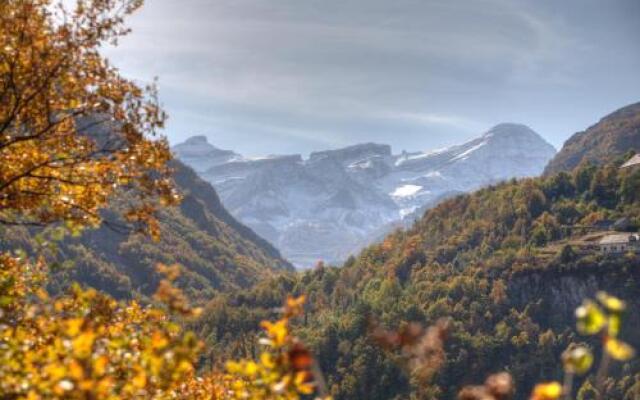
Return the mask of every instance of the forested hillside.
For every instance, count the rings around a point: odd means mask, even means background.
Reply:
[[[483,381],[489,373],[507,370],[515,377],[520,399],[525,399],[536,380],[557,378],[561,372],[559,357],[571,342],[584,341],[573,329],[573,311],[585,297],[593,297],[598,290],[604,290],[629,300],[631,311],[640,305],[640,256],[633,254],[606,256],[600,254],[590,235],[602,236],[604,232],[588,229],[603,221],[627,217],[636,228],[640,222],[640,171],[618,170],[620,162],[600,167],[584,165],[570,174],[562,173],[551,177],[508,182],[448,200],[428,212],[410,230],[394,232],[380,244],[371,246],[340,268],[320,266],[297,279],[282,277],[275,282],[266,282],[253,289],[213,300],[196,327],[217,351],[232,349],[250,351],[239,332],[252,327],[276,305],[285,292],[306,293],[310,301],[304,320],[297,329],[314,348],[336,399],[379,399],[406,398],[411,390],[407,378],[388,355],[371,340],[369,330],[372,317],[390,329],[414,321],[429,325],[444,317],[452,318],[450,338],[446,342],[446,363],[435,379],[441,399],[453,399],[461,385]],[[632,364],[615,370],[624,374],[624,379],[610,382],[607,398],[634,399],[640,396],[640,365]],[[639,347],[640,316],[632,312],[627,315],[625,337]],[[590,383],[580,382],[584,387],[581,399],[591,399],[586,393]]]
[[[173,264],[178,263],[184,267],[179,283],[191,299],[204,301],[217,292],[245,288],[278,272],[292,269],[289,263],[282,259],[278,251],[248,228],[236,221],[223,207],[214,189],[206,182],[197,177],[194,171],[175,160],[172,165],[177,188],[183,197],[181,205],[164,209],[159,214],[159,238],[157,242],[146,236],[119,229],[117,224],[104,225],[97,229],[87,230],[77,238],[67,235],[57,244],[57,250],[50,252],[52,260],[67,261],[56,273],[53,283],[54,288],[66,287],[73,280],[104,291],[120,298],[152,294],[161,278],[154,270],[157,263]],[[40,235],[47,239],[58,238],[58,229],[49,230],[5,227],[0,239],[0,247],[7,249],[19,247],[32,251],[38,246],[35,236]],[[114,212],[105,211],[107,218],[116,218]]]
[[[587,129],[572,136],[545,169],[545,175],[550,175],[562,171],[570,171],[584,161],[596,164],[603,164],[611,161],[616,157],[620,156],[631,150],[640,153],[640,102],[619,109],[603,118],[596,124]]]

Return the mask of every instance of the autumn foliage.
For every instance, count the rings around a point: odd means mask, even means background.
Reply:
[[[9,398],[22,398],[115,399],[140,397],[161,398],[174,392],[193,372],[199,344],[192,334],[184,334],[175,322],[171,322],[163,311],[141,305],[135,302],[120,303],[92,289],[84,290],[75,285],[68,295],[50,299],[43,287],[46,280],[45,266],[40,262],[33,263],[3,254],[0,258],[2,289],[0,293],[3,300],[0,310],[0,391]]]
[[[155,297],[165,308],[144,306],[136,302],[119,302],[92,289],[85,290],[75,285],[68,295],[50,298],[44,289],[47,273],[43,262],[34,263],[5,254],[0,257],[0,389],[4,398],[33,399],[123,399],[140,398],[163,399],[175,398],[196,399],[297,399],[301,396],[315,393],[321,380],[310,353],[289,331],[289,320],[299,315],[304,298],[290,299],[286,302],[280,321],[263,323],[266,335],[261,341],[264,347],[258,360],[229,361],[225,370],[215,371],[198,376],[196,370],[202,345],[192,333],[183,331],[179,323],[171,319],[166,311],[173,309],[177,297],[181,297],[179,289],[165,290],[177,276],[178,267],[160,267],[161,272],[170,271],[164,284]],[[179,309],[181,315],[191,315],[194,311],[182,302]]]
[[[263,321],[261,325],[266,335],[259,340],[263,348],[257,360],[246,359],[226,362],[225,371],[215,372],[197,379],[190,384],[180,393],[181,397],[192,398],[192,394],[202,394],[205,387],[221,399],[294,400],[318,393],[318,400],[331,400],[326,394],[325,383],[314,358],[304,344],[292,334],[290,327],[291,320],[301,315],[305,300],[303,296],[298,298],[289,297],[284,305],[281,318],[275,322]]]
[[[156,134],[166,118],[158,103],[154,86],[142,88],[121,76],[98,51],[102,46],[114,44],[128,32],[123,19],[142,5],[140,0],[79,0],[71,11],[54,0],[7,0],[0,3],[0,225],[44,226],[58,223],[75,232],[101,223],[115,224],[102,218],[101,211],[119,194],[123,219],[132,227],[156,237],[159,233],[154,214],[156,208],[178,202],[167,164],[171,157],[166,140]],[[47,293],[48,271],[44,258],[17,252],[0,254],[0,397],[15,399],[70,399],[189,398],[228,399],[244,398],[293,399],[316,392],[317,381],[312,356],[289,331],[289,320],[299,313],[303,300],[289,299],[279,322],[265,322],[265,350],[258,361],[229,362],[226,369],[196,376],[202,343],[181,328],[181,320],[198,315],[198,309],[191,308],[183,292],[172,284],[181,271],[177,266],[158,266],[158,271],[167,277],[160,283],[152,305],[134,301],[121,303],[100,292],[74,285],[67,294],[52,297]]]
[[[628,207],[636,207],[637,175],[619,176],[613,167],[598,170],[581,168],[571,180],[566,173],[544,182],[525,181],[519,191],[513,183],[482,191],[479,195],[454,199],[427,215],[412,231],[392,234],[379,247],[373,246],[341,270],[322,266],[300,277],[277,277],[294,280],[308,293],[316,315],[308,325],[304,296],[287,298],[275,321],[263,320],[257,348],[240,360],[217,360],[213,367],[205,362],[204,344],[185,328],[185,322],[201,314],[175,284],[181,267],[159,265],[157,271],[165,276],[152,297],[137,301],[118,301],[105,294],[76,284],[65,294],[53,296],[47,292],[49,273],[44,256],[16,250],[0,254],[0,399],[274,399],[331,398],[327,393],[364,393],[368,390],[385,390],[402,379],[377,352],[383,352],[406,376],[406,392],[413,399],[432,399],[456,389],[437,382],[443,369],[468,363],[468,355],[460,352],[469,341],[482,350],[490,340],[502,340],[513,350],[553,341],[532,322],[529,312],[513,310],[499,320],[486,310],[507,302],[507,288],[502,280],[489,281],[479,260],[526,262],[532,251],[562,237],[560,219],[589,221],[602,208],[614,208],[618,185]],[[72,10],[53,0],[0,0],[0,225],[55,226],[76,232],[103,224],[159,235],[155,210],[178,203],[168,164],[171,158],[166,140],[157,133],[165,119],[153,85],[143,88],[125,78],[99,53],[102,46],[115,44],[128,32],[124,19],[142,5],[142,0],[78,0]],[[599,339],[604,346],[592,389],[597,399],[605,397],[609,363],[632,360],[635,350],[620,339],[624,302],[603,292],[577,309],[577,332]],[[573,377],[589,373],[595,360],[590,346],[573,345],[563,354],[564,382],[553,381],[534,386],[531,400],[555,400],[572,396]],[[462,388],[460,400],[505,400],[512,397],[517,376],[500,373],[489,376],[483,385]],[[324,379],[320,371],[321,361],[293,331],[296,327],[325,346],[324,361],[345,379]],[[119,221],[106,220],[102,209],[118,205]],[[420,316],[440,322],[429,328],[406,318]],[[453,275],[471,261],[477,264],[467,277]],[[580,190],[585,192],[580,204],[572,209],[568,199]],[[447,354],[450,338],[459,350],[457,359]],[[463,330],[465,320],[476,327],[473,337]],[[246,292],[238,304],[255,298]],[[365,317],[377,313],[380,322]],[[429,298],[442,293],[446,300]],[[420,287],[403,286],[409,280]],[[565,199],[564,207],[556,207],[560,199]],[[304,324],[295,322],[304,314]]]
[[[2,163],[0,170],[0,222],[5,224],[40,225],[62,221],[74,228],[98,224],[102,219],[98,210],[106,206],[115,191],[124,187],[135,194],[128,196],[124,216],[138,228],[150,228],[151,234],[156,234],[153,212],[155,203],[170,204],[177,200],[169,175],[167,161],[171,158],[167,143],[163,138],[151,139],[163,125],[166,116],[158,104],[154,85],[143,88],[124,78],[99,52],[102,46],[116,43],[127,31],[123,19],[142,5],[138,0],[80,0],[72,11],[52,0],[8,0],[0,2],[0,156]]]

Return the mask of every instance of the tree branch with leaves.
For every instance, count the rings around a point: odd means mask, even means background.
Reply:
[[[115,44],[129,32],[123,21],[143,4],[141,0],[78,0],[74,9],[66,8],[56,0],[8,0],[0,3],[0,160],[0,224],[21,225],[44,225],[62,221],[75,228],[99,224],[102,220],[100,211],[119,188],[124,188],[129,192],[127,208],[121,213],[137,228],[157,236],[157,226],[153,216],[158,204],[175,204],[179,199],[170,177],[170,169],[167,164],[171,157],[167,141],[159,133],[167,117],[159,105],[155,83],[142,88],[122,76],[99,52],[102,47]]]

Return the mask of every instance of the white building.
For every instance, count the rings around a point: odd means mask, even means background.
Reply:
[[[636,234],[622,233],[624,234],[616,234],[608,235],[602,238],[599,243],[600,252],[607,254],[622,254],[631,251],[640,252],[640,237]]]
[[[622,169],[635,167],[640,166],[640,154],[636,154],[626,162],[620,167]]]

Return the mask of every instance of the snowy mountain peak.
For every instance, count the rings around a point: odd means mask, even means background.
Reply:
[[[516,123],[501,123],[496,125],[490,129],[483,135],[484,137],[499,136],[530,135],[534,135],[539,137],[539,135],[529,127],[527,125]]]
[[[241,155],[229,150],[222,150],[210,144],[207,137],[203,135],[191,136],[184,142],[171,148],[176,157],[180,159],[190,166],[198,172],[205,171],[211,167],[229,162],[244,159]]]
[[[500,156],[504,158],[510,158],[519,156],[523,151],[528,160],[534,158],[543,159],[554,156],[556,152],[555,148],[537,133],[526,125],[510,123],[504,123],[494,127],[484,134],[481,139],[489,145],[500,151]]]
[[[462,144],[430,152],[404,152],[393,156],[390,145],[371,143],[359,144],[339,149],[314,152],[305,160],[300,155],[276,156],[248,159],[229,151],[217,149],[201,138],[193,138],[173,148],[177,156],[192,166],[217,189],[225,205],[236,217],[277,246],[288,259],[299,267],[310,267],[319,259],[331,262],[340,261],[403,221],[416,217],[428,207],[453,193],[465,192],[506,179],[539,175],[556,150],[526,125],[507,123],[497,125],[479,137]]]
[[[522,124],[512,123],[502,123],[493,127],[482,136],[483,139],[490,141],[509,142],[513,144],[520,143],[524,145],[532,145],[538,147],[543,147],[554,152],[557,150],[543,138],[528,126]]]
[[[208,144],[208,139],[206,136],[202,135],[198,135],[190,137],[185,141],[185,144],[190,145],[197,145]],[[212,147],[214,146],[209,145]]]

